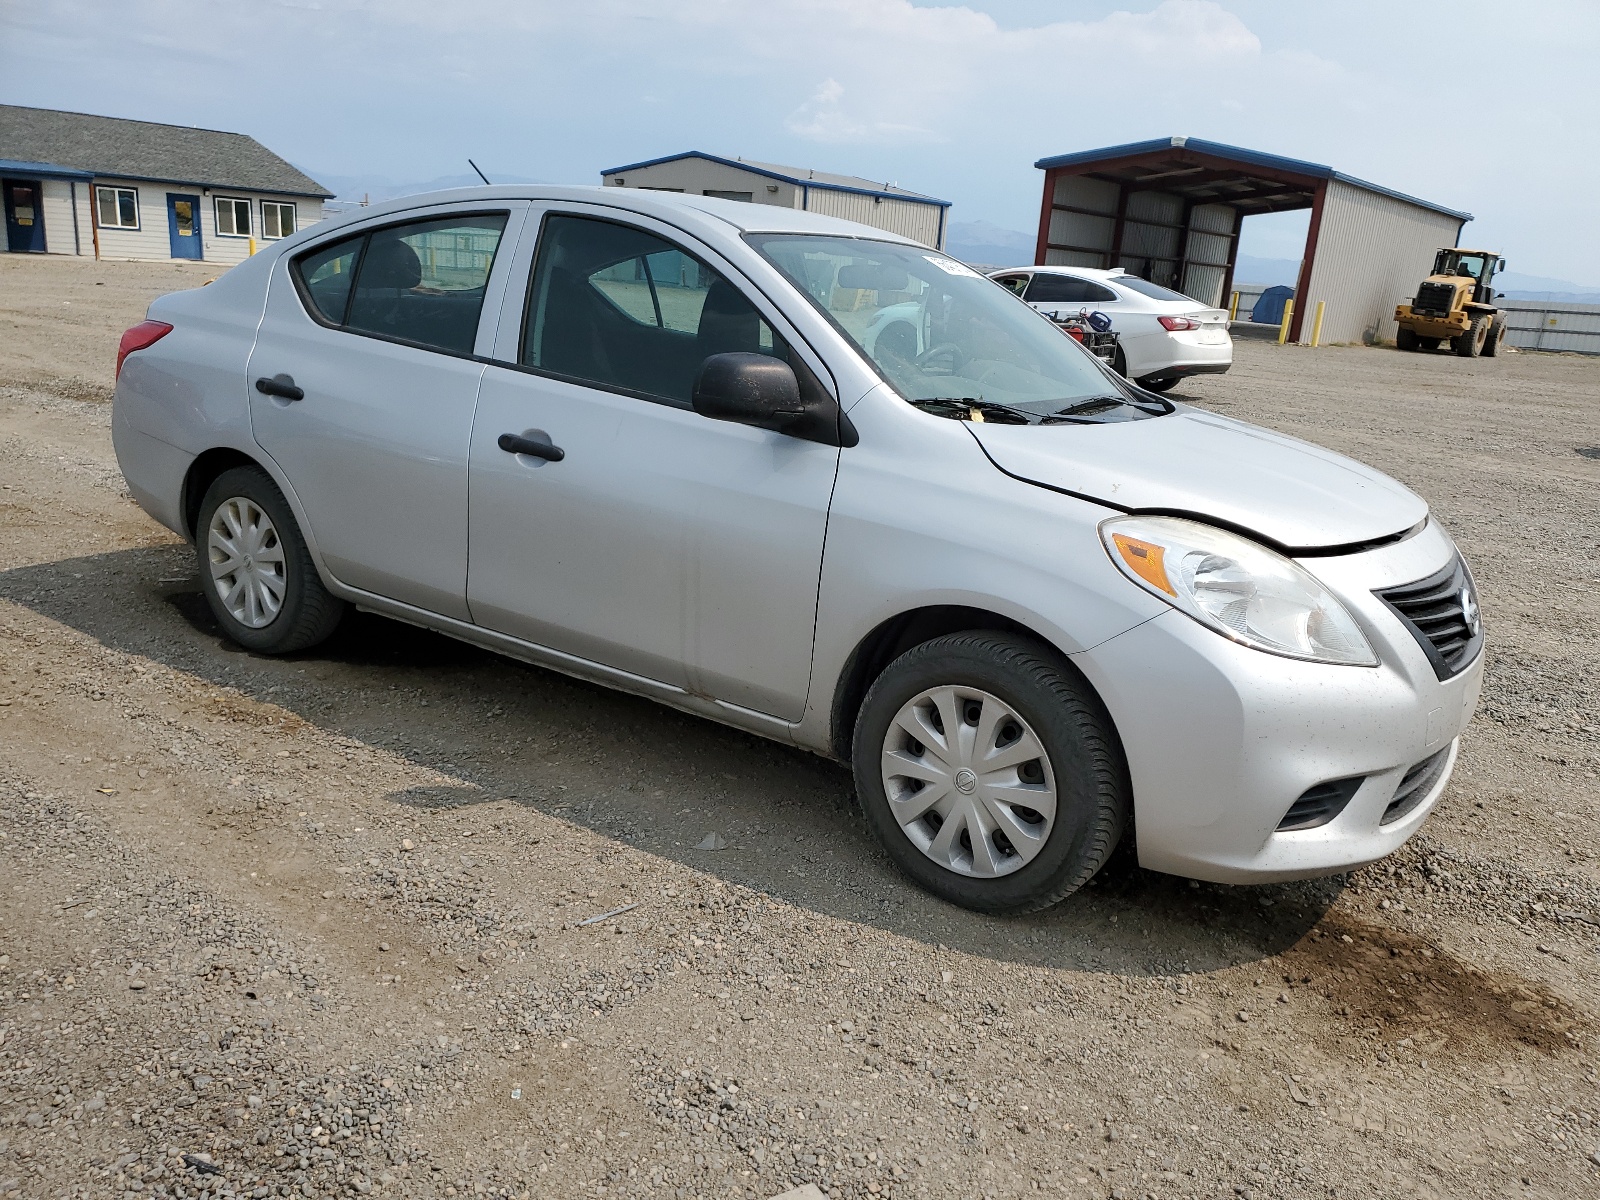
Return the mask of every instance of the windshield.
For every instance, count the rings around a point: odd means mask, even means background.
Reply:
[[[1434,275],[1466,276],[1475,279],[1481,278],[1483,270],[1485,256],[1481,254],[1464,254],[1451,250],[1440,250],[1436,260]]]
[[[1095,411],[1123,408],[1131,397],[1079,344],[1005,288],[943,254],[917,246],[838,236],[749,234],[746,238],[852,340],[890,385],[906,400],[932,411],[971,420],[995,419],[1009,410],[1011,419],[1045,418],[1071,411],[1088,413],[1084,401],[1106,399]],[[1142,410],[1122,409],[1129,416],[1143,415]]]
[[[1113,282],[1150,298],[1165,301],[1177,301],[1192,304],[1199,303],[1191,297],[1133,275],[1120,275],[1112,277]]]

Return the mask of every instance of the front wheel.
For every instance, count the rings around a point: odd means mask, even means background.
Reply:
[[[1484,357],[1495,357],[1506,332],[1506,316],[1503,312],[1490,317],[1490,325],[1480,354]]]
[[[1396,348],[1402,351],[1416,351],[1419,347],[1419,339],[1415,332],[1407,327],[1402,326],[1397,329],[1396,338]]]
[[[264,654],[285,654],[315,646],[333,633],[346,606],[325,589],[288,504],[272,478],[257,466],[231,468],[213,481],[202,499],[196,529],[198,567],[208,605],[230,639],[248,649]]]
[[[871,686],[856,722],[853,755],[855,781],[867,823],[897,867],[926,889],[962,907],[993,913],[1023,913],[1054,905],[1087,882],[1103,865],[1122,836],[1131,807],[1131,791],[1121,747],[1108,713],[1087,683],[1065,660],[1041,644],[1008,634],[974,631],[941,637],[909,650],[889,665]]]
[[[1488,321],[1482,317],[1472,317],[1467,329],[1459,335],[1452,339],[1452,347],[1456,355],[1469,358],[1480,356],[1488,333]]]

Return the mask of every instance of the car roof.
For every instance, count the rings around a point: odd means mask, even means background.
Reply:
[[[518,200],[593,203],[660,218],[681,226],[701,223],[731,227],[738,232],[805,233],[869,238],[922,247],[920,242],[874,227],[829,216],[765,204],[617,186],[547,185],[542,184],[464,187],[414,195],[360,208],[336,218],[342,225],[348,219],[366,220],[376,216],[403,214],[414,209],[441,204]]]

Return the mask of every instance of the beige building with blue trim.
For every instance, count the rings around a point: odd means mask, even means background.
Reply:
[[[196,260],[230,265],[241,261],[259,246],[321,219],[329,191],[252,138],[242,134],[22,106],[0,105],[0,198],[3,202],[5,231],[0,253],[38,253],[126,260]]]

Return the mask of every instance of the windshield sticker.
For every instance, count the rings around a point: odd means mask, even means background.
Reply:
[[[963,276],[981,278],[978,272],[955,260],[939,255],[930,254],[921,256],[929,263],[948,274],[954,276]]]

